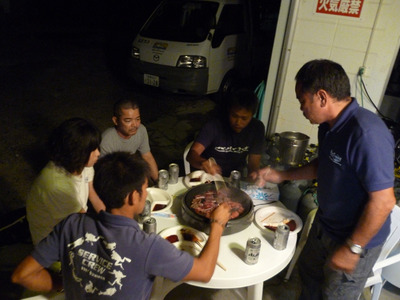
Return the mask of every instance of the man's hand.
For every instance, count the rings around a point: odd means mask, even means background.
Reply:
[[[357,254],[352,253],[347,245],[343,245],[337,249],[333,254],[333,255],[329,264],[331,268],[336,270],[340,270],[346,273],[351,274],[355,269],[357,265],[360,258],[361,257]]]
[[[264,186],[267,182],[276,183],[280,183],[284,180],[281,177],[281,173],[278,171],[269,167],[265,167],[267,168],[260,169],[258,172],[254,172],[250,174],[251,178],[256,181],[256,185],[260,186],[260,187]]]
[[[229,205],[226,202],[222,202],[211,214],[211,219],[213,219],[219,224],[224,227],[229,220],[231,215],[231,209]]]
[[[221,168],[216,162],[213,158],[209,158],[211,159],[206,160],[201,163],[202,168],[205,172],[210,174],[213,175],[218,174],[222,174],[222,170]]]

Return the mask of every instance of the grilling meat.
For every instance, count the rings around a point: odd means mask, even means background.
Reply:
[[[228,197],[222,195],[221,193],[219,198],[217,193],[214,189],[200,194],[196,195],[192,201],[191,208],[198,214],[210,218],[212,212],[220,203],[225,202],[231,207],[231,215],[230,219],[234,219],[238,217],[244,210],[244,208],[241,203],[233,201]]]

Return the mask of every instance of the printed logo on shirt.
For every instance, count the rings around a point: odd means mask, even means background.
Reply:
[[[249,146],[241,147],[234,147],[230,146],[226,147],[219,146],[215,147],[215,150],[219,152],[226,153],[234,153],[239,154],[244,153],[249,151]]]
[[[331,149],[329,156],[330,160],[334,163],[340,166],[342,165],[341,163],[342,159],[341,157],[332,150]]]
[[[96,236],[90,233],[84,233],[86,234],[68,245],[69,265],[71,268],[72,275],[75,281],[79,283],[86,293],[101,295],[112,296],[123,287],[122,279],[127,276],[123,273],[124,268],[123,263],[131,263],[131,259],[126,257],[121,257],[119,253],[116,251],[117,245],[115,242],[108,242],[101,236]],[[88,251],[88,246],[93,247],[94,249],[104,248],[109,252],[111,259],[103,257],[94,252]],[[100,287],[95,285],[95,279],[103,282]],[[103,245],[97,245],[97,243],[102,243]]]

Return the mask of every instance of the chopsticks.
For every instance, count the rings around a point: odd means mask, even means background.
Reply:
[[[219,267],[225,271],[227,271],[226,267],[221,263],[218,261],[216,263]],[[203,246],[199,241],[195,241],[196,245],[198,245],[202,251],[203,248]]]
[[[273,212],[270,214],[261,221],[261,223],[268,219],[269,218],[276,213],[274,212]]]

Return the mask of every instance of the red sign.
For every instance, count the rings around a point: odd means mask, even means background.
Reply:
[[[316,11],[317,13],[321,13],[325,14],[345,16],[359,18],[360,16],[362,7],[364,0],[318,0]]]

